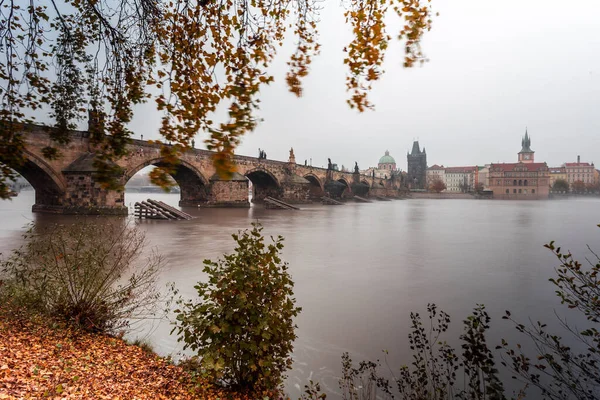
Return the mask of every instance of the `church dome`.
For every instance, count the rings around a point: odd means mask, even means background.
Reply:
[[[393,157],[389,155],[389,151],[386,150],[385,155],[380,158],[379,160],[379,164],[394,164],[396,163],[394,158]]]

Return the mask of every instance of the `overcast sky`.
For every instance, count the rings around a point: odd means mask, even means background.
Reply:
[[[600,1],[514,0],[432,0],[433,9],[440,13],[423,42],[423,48],[430,61],[422,67],[402,69],[402,46],[395,40],[387,53],[384,76],[370,95],[377,108],[361,114],[346,105],[344,54],[341,49],[351,41],[350,29],[345,24],[338,1],[328,0],[322,13],[320,26],[322,50],[305,82],[304,95],[300,100],[286,90],[284,79],[287,59],[293,47],[285,45],[273,67],[276,82],[263,91],[261,115],[264,120],[253,133],[244,138],[238,154],[257,155],[259,147],[266,150],[269,159],[287,160],[289,148],[294,147],[297,163],[312,159],[312,164],[326,166],[328,156],[339,165],[352,166],[357,160],[361,169],[375,165],[387,148],[399,167],[406,170],[406,154],[415,138],[426,148],[428,165],[439,164],[450,166],[481,164],[493,162],[516,162],[522,136],[527,126],[536,159],[553,166],[582,157],[582,161],[600,162]],[[142,132],[145,138],[157,137],[160,115],[146,105],[144,111],[136,113],[132,126],[137,138]],[[389,27],[394,38],[399,23],[391,17]],[[200,136],[195,141],[200,144],[204,138]]]

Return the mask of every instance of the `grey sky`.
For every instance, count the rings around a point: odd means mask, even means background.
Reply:
[[[293,47],[285,45],[272,68],[277,81],[263,92],[261,116],[264,120],[253,133],[244,138],[238,154],[256,155],[259,147],[265,149],[270,159],[286,160],[290,146],[294,148],[297,162],[312,158],[313,165],[326,165],[328,156],[339,165],[352,166],[357,160],[362,170],[374,165],[387,148],[401,169],[406,169],[406,154],[416,137],[427,150],[429,166],[435,163],[453,166],[516,161],[521,139],[527,125],[537,161],[546,161],[551,166],[574,160],[578,154],[586,161],[600,162],[600,1],[594,0],[564,2],[555,0],[432,0],[433,8],[440,13],[423,42],[423,48],[430,61],[422,67],[407,70],[401,67],[402,47],[396,40],[389,49],[385,65],[386,73],[370,95],[377,109],[360,114],[346,105],[344,54],[341,49],[351,40],[350,29],[345,24],[338,2],[329,0],[322,12],[320,28],[322,48],[321,55],[315,60],[305,84],[304,95],[300,100],[287,91],[284,81],[287,59]],[[157,137],[160,116],[148,106],[135,115],[132,126],[137,138],[142,132],[145,138]],[[391,17],[389,28],[394,37],[399,23]],[[200,144],[204,138],[199,136],[195,141]]]

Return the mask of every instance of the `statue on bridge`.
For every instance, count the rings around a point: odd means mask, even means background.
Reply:
[[[261,160],[266,159],[267,156],[265,151],[260,149],[259,147],[258,151],[259,149],[259,154],[258,159]]]
[[[328,158],[328,168],[326,169],[331,170],[333,169],[333,165],[330,158]]]
[[[355,174],[359,174],[359,168],[357,162],[355,162],[354,172]]]
[[[291,163],[294,163],[295,165],[296,160],[295,162],[295,157],[294,153],[293,148],[291,148],[289,154],[289,160],[287,160]]]

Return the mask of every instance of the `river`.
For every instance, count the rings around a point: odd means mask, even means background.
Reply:
[[[298,328],[294,354],[294,368],[289,374],[285,388],[295,399],[308,379],[319,381],[333,400],[339,397],[338,380],[341,370],[340,355],[347,350],[355,360],[381,358],[383,348],[389,351],[388,362],[394,368],[410,363],[407,335],[410,329],[410,311],[425,313],[427,303],[435,303],[452,316],[453,323],[449,338],[460,335],[462,321],[476,304],[485,304],[492,318],[490,341],[493,348],[503,338],[518,339],[513,326],[500,318],[508,308],[516,318],[526,321],[528,316],[555,324],[554,309],[564,312],[548,279],[553,276],[556,260],[543,244],[553,240],[580,257],[589,256],[586,243],[600,252],[600,199],[584,199],[533,201],[450,200],[412,200],[350,204],[340,206],[306,205],[299,211],[267,210],[260,206],[244,209],[184,209],[198,218],[188,221],[136,221],[145,231],[150,244],[166,257],[168,264],[160,284],[173,281],[185,297],[194,297],[193,283],[204,278],[201,260],[216,257],[233,249],[232,232],[249,227],[252,221],[261,221],[266,233],[285,236],[283,257],[290,265],[297,302],[303,309],[297,320]],[[0,202],[0,251],[6,252],[20,243],[24,225],[32,220],[40,224],[67,220],[73,217],[32,214],[33,192],[23,192],[11,202]],[[169,333],[171,326],[166,322],[149,324],[133,334],[150,342],[160,354],[179,356],[181,345]],[[178,195],[127,193],[126,204],[150,197],[177,205]]]

